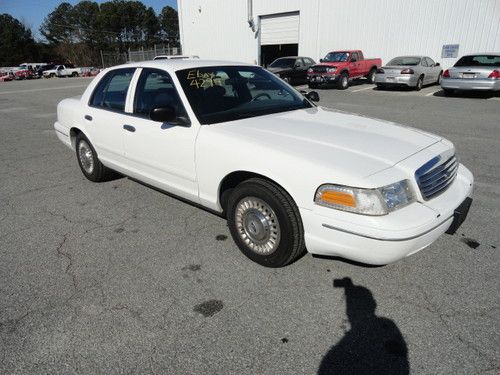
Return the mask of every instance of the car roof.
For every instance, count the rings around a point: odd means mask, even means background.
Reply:
[[[147,68],[170,69],[175,71],[180,70],[192,68],[206,67],[217,66],[229,66],[233,65],[242,66],[256,66],[256,65],[233,61],[217,60],[189,59],[166,59],[162,60],[150,60],[146,61],[129,63],[112,67],[113,70],[119,68]]]
[[[489,55],[500,56],[500,53],[498,52],[479,52],[475,53],[471,53],[463,55],[464,56],[468,56],[485,55]]]

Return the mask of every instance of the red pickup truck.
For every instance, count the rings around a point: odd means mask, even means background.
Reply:
[[[320,59],[321,63],[311,66],[308,70],[308,84],[310,88],[315,88],[322,84],[332,83],[336,84],[339,89],[344,89],[348,88],[350,80],[363,77],[367,78],[369,83],[374,83],[376,71],[383,64],[380,58],[365,59],[361,50],[346,50],[344,51],[332,51],[327,54],[324,59]]]

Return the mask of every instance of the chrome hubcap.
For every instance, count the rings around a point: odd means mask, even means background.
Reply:
[[[343,77],[342,80],[342,86],[344,87],[348,86],[347,85],[348,80],[347,77]]]
[[[278,247],[280,240],[280,226],[276,215],[274,211],[267,203],[260,199],[255,197],[246,197],[237,204],[235,218],[237,231],[240,237],[249,249],[260,255],[268,255],[273,253]]]
[[[79,142],[78,149],[78,154],[80,162],[82,167],[86,173],[90,174],[93,172],[94,166],[94,160],[93,156],[92,151],[89,145],[86,141],[83,140]]]

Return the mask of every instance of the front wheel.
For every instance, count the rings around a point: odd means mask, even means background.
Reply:
[[[74,72],[70,75],[72,75],[72,77],[77,77],[80,75],[76,72]]]
[[[245,256],[259,264],[268,267],[282,267],[288,265],[300,256],[305,250],[304,236],[301,218],[297,207],[288,193],[274,183],[258,178],[253,178],[240,183],[232,192],[227,203],[227,221],[233,239]]]
[[[438,76],[438,78],[436,82],[437,85],[440,85],[441,84],[442,76],[442,72],[440,72]]]
[[[348,88],[349,86],[349,81],[348,74],[344,72],[341,75],[338,82],[338,89],[344,90]]]
[[[376,69],[372,69],[366,77],[368,81],[368,83],[373,84],[375,83]]]

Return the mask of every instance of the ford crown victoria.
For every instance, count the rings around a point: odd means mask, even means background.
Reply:
[[[306,252],[342,257],[370,264],[385,264],[401,259],[428,246],[445,232],[452,233],[464,220],[471,202],[473,175],[459,162],[453,144],[439,136],[389,122],[316,106],[313,101],[320,100],[316,92],[301,94],[273,74],[257,66],[219,61],[187,60],[162,60],[123,65],[104,70],[93,80],[80,98],[64,99],[57,108],[56,134],[61,141],[74,150],[82,172],[91,181],[105,181],[109,171],[113,170],[225,216],[234,241],[246,256],[264,266],[277,267],[289,264]]]

